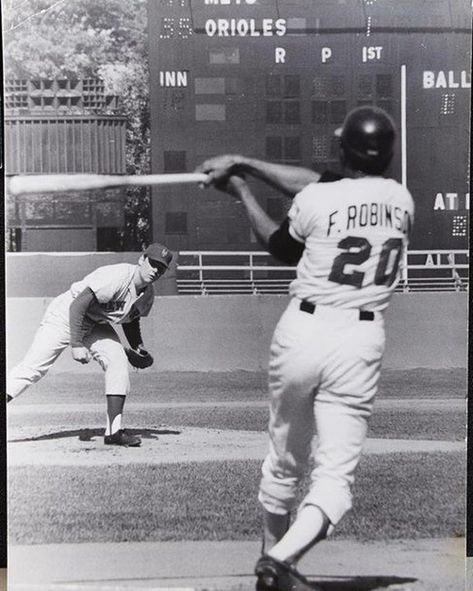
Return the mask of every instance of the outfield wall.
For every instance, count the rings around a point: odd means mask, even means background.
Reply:
[[[139,252],[72,252],[28,253],[23,252],[19,253],[6,253],[6,297],[54,297],[67,289],[72,283],[81,279],[98,267],[120,263],[136,264],[140,256]],[[157,295],[177,295],[176,282],[176,270],[177,260],[175,256],[171,266],[166,273],[154,286]]]
[[[239,369],[251,371],[266,369],[269,343],[273,329],[288,300],[287,296],[158,296],[150,316],[142,321],[142,332],[146,346],[155,356],[155,371],[227,371]],[[467,293],[414,293],[410,294],[395,294],[386,316],[387,336],[387,347],[384,366],[390,368],[409,368],[422,367],[441,368],[466,367],[467,347]],[[19,361],[29,345],[46,307],[52,298],[43,297],[8,297],[7,302],[7,358],[9,366]],[[82,366],[73,361],[67,349],[51,371],[68,371],[81,372],[100,371],[96,363]]]

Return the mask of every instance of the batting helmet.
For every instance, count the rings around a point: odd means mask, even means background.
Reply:
[[[391,117],[383,109],[373,106],[365,106],[353,109],[347,116],[342,127],[335,132],[341,139],[341,144],[344,156],[349,165],[353,168],[369,174],[380,174],[386,169],[390,162],[393,154],[393,148],[396,134],[395,125]]]

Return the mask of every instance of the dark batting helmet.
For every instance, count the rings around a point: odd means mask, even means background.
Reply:
[[[383,109],[373,106],[365,106],[353,109],[347,116],[342,127],[336,131],[336,135],[340,137],[344,158],[352,168],[370,174],[382,174],[389,164],[393,155],[393,148],[396,134],[395,125],[391,117]]]

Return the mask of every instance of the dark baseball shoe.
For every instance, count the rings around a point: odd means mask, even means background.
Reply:
[[[120,430],[112,435],[104,435],[104,443],[107,445],[115,445],[129,447],[139,447],[141,444],[141,440],[139,437],[132,435],[128,433],[124,430]]]
[[[279,561],[267,555],[263,555],[258,561],[255,567],[255,573],[257,577],[256,591],[322,591],[320,588],[311,583],[293,567],[287,563]]]

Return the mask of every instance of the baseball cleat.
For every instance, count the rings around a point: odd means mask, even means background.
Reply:
[[[115,445],[129,447],[139,447],[141,444],[141,440],[140,438],[130,434],[123,430],[120,430],[112,435],[104,435],[104,443],[107,445]]]
[[[288,563],[279,561],[267,555],[263,555],[258,561],[255,567],[255,573],[257,577],[256,591],[321,591],[321,589],[310,582],[293,567]]]

